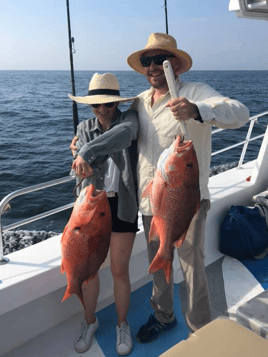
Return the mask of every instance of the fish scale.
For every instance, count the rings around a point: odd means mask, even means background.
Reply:
[[[167,282],[170,281],[173,259],[174,247],[178,248],[182,245],[193,217],[199,209],[200,203],[199,174],[198,162],[192,141],[182,141],[179,135],[169,149],[165,150],[159,159],[156,172],[154,177],[144,190],[143,197],[149,197],[151,203],[153,216],[149,233],[149,242],[159,240],[160,244],[156,255],[149,268],[149,273],[154,273],[160,269],[164,270]]]
[[[82,283],[91,281],[97,273],[101,265],[105,260],[108,253],[112,228],[112,221],[109,203],[105,191],[96,190],[94,184],[84,188],[81,192],[75,203],[71,216],[63,232],[61,240],[61,250],[62,254],[61,269],[62,273],[66,272],[67,278],[67,288],[62,301],[66,300],[72,294],[76,294],[83,304],[82,287]]]

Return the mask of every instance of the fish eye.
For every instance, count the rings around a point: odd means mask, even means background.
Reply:
[[[101,217],[105,216],[105,212],[101,212],[100,215]]]

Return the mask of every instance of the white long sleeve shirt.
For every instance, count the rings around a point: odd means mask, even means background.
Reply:
[[[192,119],[185,121],[188,133],[184,140],[192,140],[196,151],[199,167],[199,175],[201,199],[209,199],[210,197],[208,186],[211,155],[211,127],[214,126],[222,128],[238,128],[243,126],[249,121],[249,109],[239,102],[223,96],[208,85],[203,83],[184,83],[177,77],[178,96],[182,96],[197,105],[204,123]],[[175,118],[170,109],[164,105],[171,99],[170,93],[168,92],[151,105],[151,99],[153,92],[153,87],[141,93],[134,104],[134,109],[138,110],[139,122],[138,145],[139,158],[137,170],[138,180],[139,211],[144,215],[152,215],[149,198],[142,198],[142,192],[147,185],[153,178],[155,174],[158,160],[163,151],[171,145],[177,135],[182,135],[181,124]]]

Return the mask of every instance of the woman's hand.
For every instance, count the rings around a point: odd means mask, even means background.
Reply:
[[[74,162],[73,161],[72,167],[76,172],[76,176],[84,178],[87,177],[91,176],[93,172],[93,170],[89,164],[80,156],[78,154],[78,156]]]

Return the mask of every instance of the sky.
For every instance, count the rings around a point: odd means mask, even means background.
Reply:
[[[178,47],[189,53],[193,60],[192,70],[268,70],[268,21],[237,18],[235,14],[228,10],[229,0],[167,0],[168,21],[169,33],[176,38]],[[72,36],[75,40],[74,70],[129,70],[126,59],[130,54],[144,48],[151,32],[166,32],[164,6],[164,0],[69,0]],[[1,0],[0,25],[0,70],[70,70],[68,39],[66,0]]]

